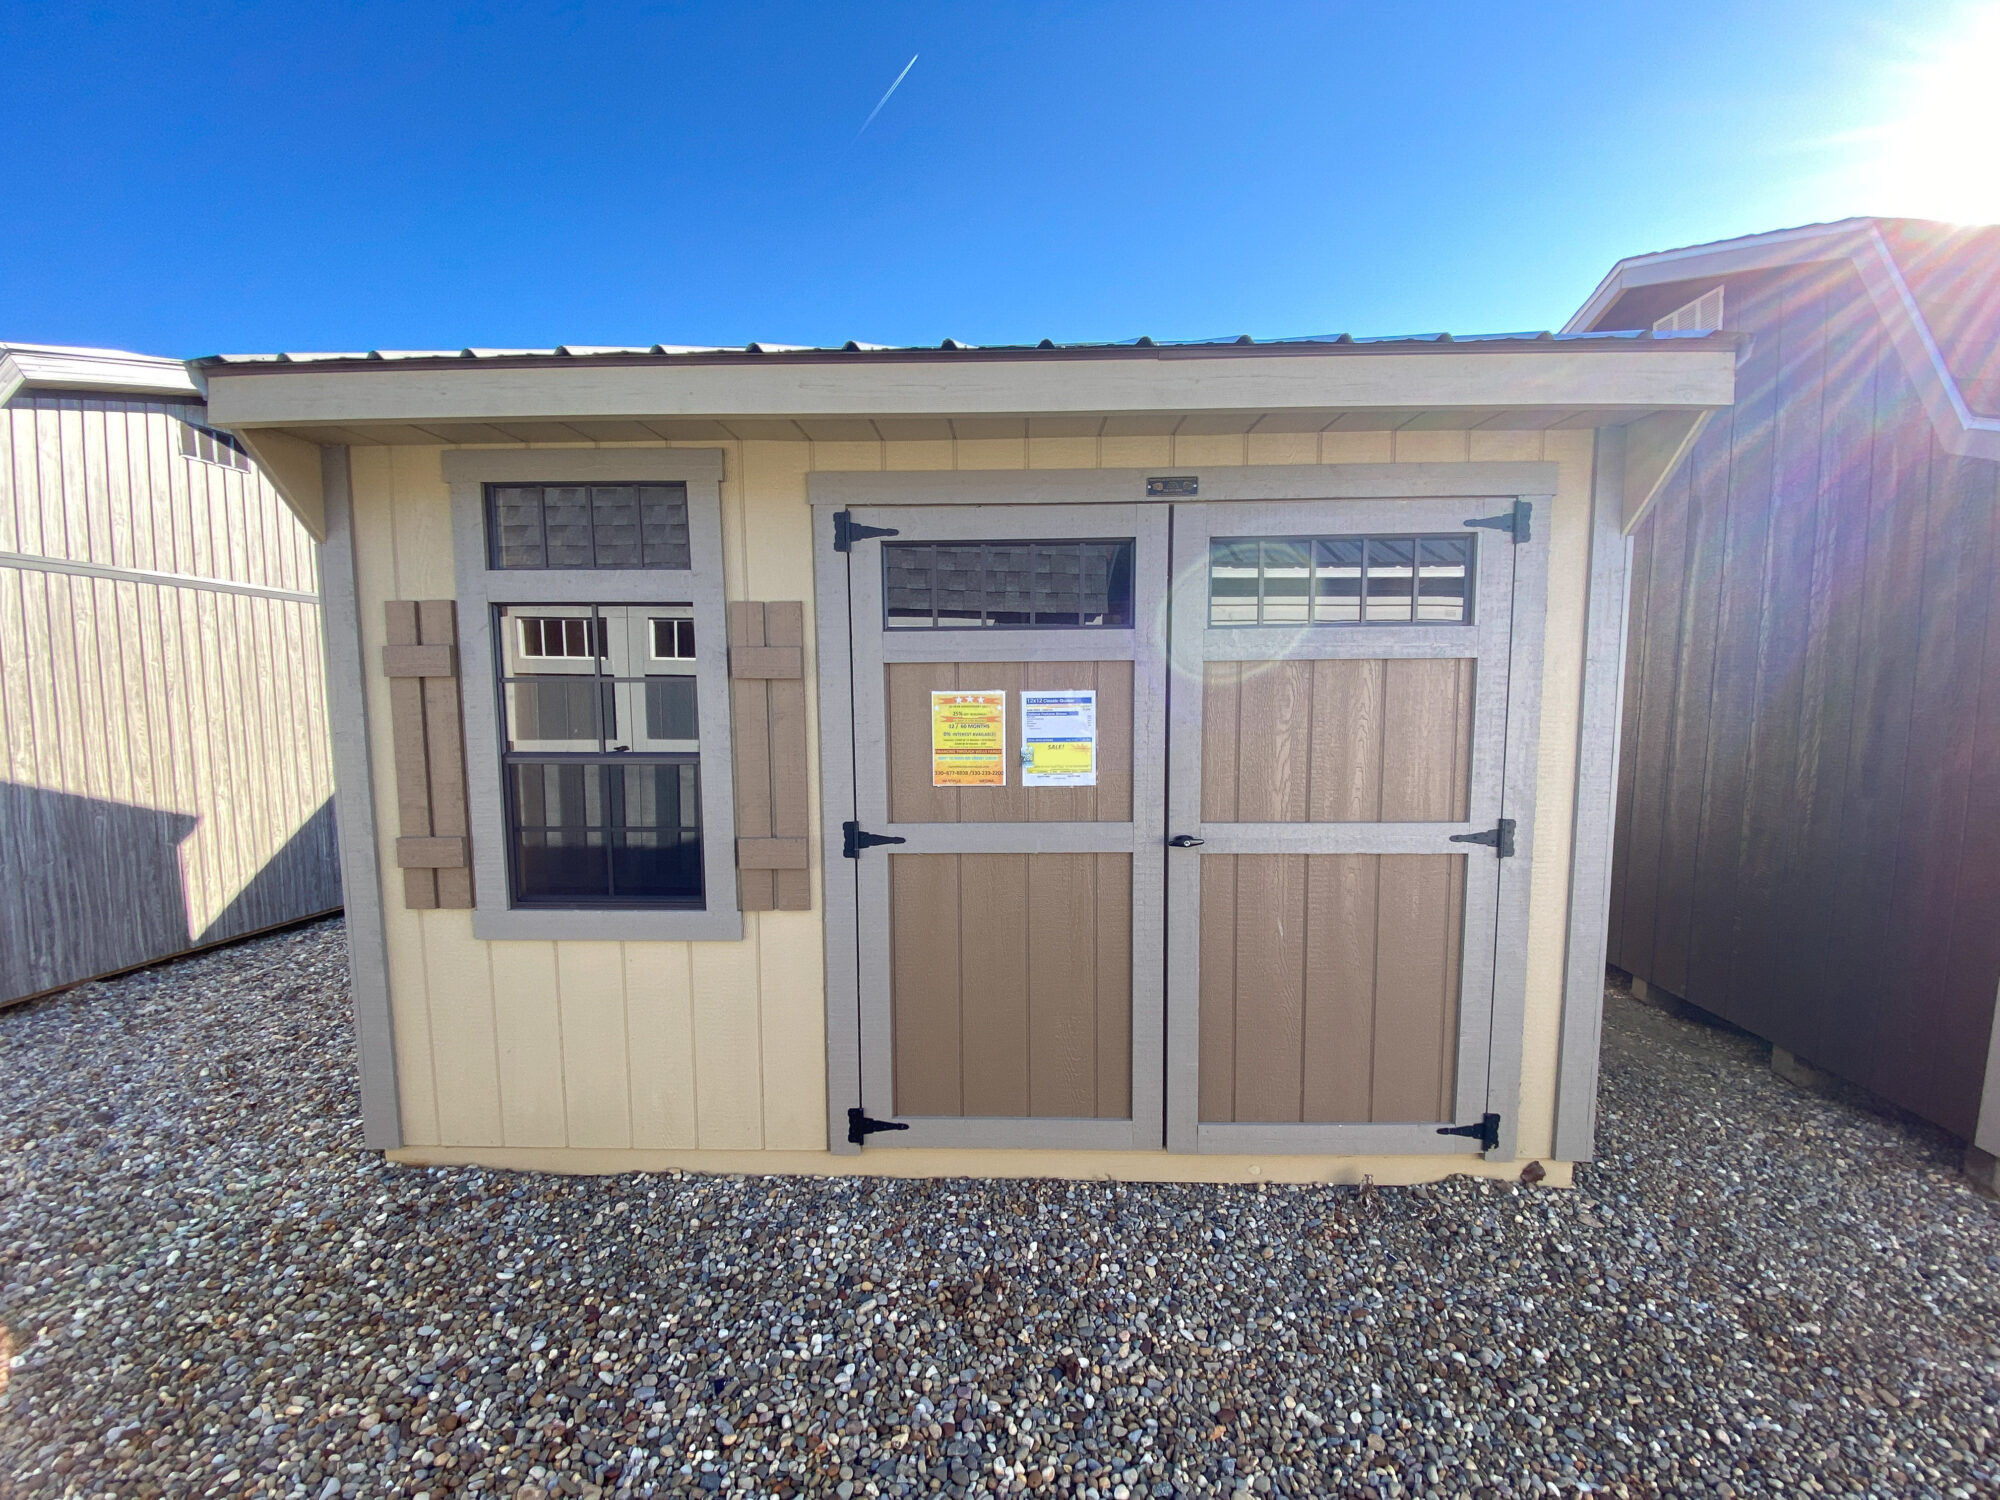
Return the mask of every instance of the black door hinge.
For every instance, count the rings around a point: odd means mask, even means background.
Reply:
[[[1450,836],[1450,841],[1494,847],[1498,858],[1504,859],[1515,856],[1515,819],[1501,818],[1494,829],[1481,833]]]
[[[1466,528],[1491,529],[1509,534],[1516,545],[1524,544],[1531,539],[1531,523],[1532,507],[1528,501],[1517,499],[1509,512],[1497,516],[1467,520],[1463,523]]]
[[[885,845],[899,845],[908,842],[904,837],[879,835],[863,831],[856,821],[843,822],[843,858],[858,859],[860,852],[870,847]]]
[[[1478,1140],[1483,1151],[1492,1151],[1498,1148],[1501,1117],[1497,1112],[1484,1114],[1479,1123],[1471,1125],[1440,1127],[1436,1133],[1443,1136],[1465,1137]]]
[[[873,537],[894,536],[900,534],[897,528],[879,527],[853,522],[850,511],[840,510],[833,513],[833,545],[836,552],[849,552],[854,541]]]
[[[879,1132],[908,1130],[910,1126],[906,1123],[879,1120],[869,1117],[862,1108],[857,1106],[847,1110],[849,1125],[847,1138],[850,1143],[858,1146],[864,1144],[867,1135]]]

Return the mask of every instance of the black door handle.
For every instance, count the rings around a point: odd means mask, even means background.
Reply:
[[[1186,833],[1171,837],[1168,841],[1169,846],[1175,848],[1191,848],[1203,845],[1206,840]]]

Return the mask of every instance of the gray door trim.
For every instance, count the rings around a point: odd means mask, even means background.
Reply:
[[[1236,852],[1455,852],[1447,841],[1454,832],[1483,831],[1504,814],[1516,821],[1516,855],[1504,861],[1478,847],[1469,850],[1455,1120],[1467,1124],[1489,1110],[1503,1116],[1497,1158],[1511,1158],[1517,1121],[1526,975],[1526,919],[1530,880],[1547,548],[1547,500],[1523,496],[1532,503],[1531,542],[1518,546],[1497,533],[1479,533],[1473,625],[1465,627],[1326,628],[1298,631],[1207,627],[1206,561],[1209,536],[1237,532],[1455,531],[1466,517],[1462,499],[1277,504],[1217,513],[1201,503],[1177,507],[1175,520],[1174,691],[1170,829],[1204,838],[1204,847],[1170,856],[1168,909],[1176,915],[1169,937],[1169,1147],[1178,1151],[1280,1150],[1352,1154],[1389,1149],[1410,1154],[1464,1154],[1464,1138],[1436,1135],[1436,1123],[1354,1125],[1211,1124],[1199,1121],[1199,858]],[[1202,663],[1209,659],[1256,659],[1259,648],[1295,659],[1340,659],[1378,655],[1400,647],[1430,656],[1477,656],[1481,664],[1475,709],[1473,794],[1466,824],[1210,824],[1200,819]],[[1474,935],[1492,931],[1490,949]]]
[[[337,828],[365,1146],[377,1150],[394,1149],[403,1143],[369,730],[363,640],[359,612],[349,448],[333,445],[322,450],[322,488],[326,535],[318,550],[332,756],[336,790]]]
[[[842,823],[856,816],[854,684],[850,629],[852,567],[879,567],[874,542],[861,541],[850,555],[832,550],[831,508],[966,504],[1133,503],[1148,470],[853,472],[808,475],[812,507],[821,738],[822,840],[825,857],[828,1147],[837,1156],[859,1153],[846,1139],[848,1109],[862,1104],[859,955],[861,918],[855,862],[841,858]],[[1517,819],[1517,857],[1502,862],[1496,920],[1514,925],[1515,937],[1506,957],[1518,971],[1510,984],[1495,986],[1494,1025],[1512,1029],[1512,1046],[1487,1044],[1487,1070],[1496,1073],[1506,1052],[1513,1076],[1490,1086],[1496,1109],[1504,1103],[1501,1147],[1495,1156],[1511,1156],[1518,1124],[1520,1030],[1525,1004],[1525,937],[1532,859],[1534,770],[1538,746],[1543,611],[1546,598],[1548,501],[1556,491],[1558,466],[1552,463],[1245,466],[1200,471],[1203,502],[1360,497],[1390,502],[1397,521],[1412,514],[1403,497],[1531,502],[1536,540],[1523,549],[1514,602],[1518,611],[1532,598],[1532,630],[1510,650],[1509,672],[1518,687],[1507,720],[1503,803]],[[1434,1135],[1431,1124],[1350,1126],[1338,1144],[1317,1145],[1298,1134],[1308,1126],[1217,1125],[1200,1141],[1168,1120],[1168,1150],[1378,1152],[1477,1155],[1477,1143]],[[1119,1143],[1093,1139],[1103,1121],[1015,1121],[1025,1145],[1112,1148]],[[1171,1046],[1160,1064],[1167,1072],[1165,1097],[1198,1100],[1198,1072],[1177,1073],[1194,1055],[1177,1058]],[[937,1122],[952,1145],[1000,1146],[987,1121]],[[995,640],[990,661],[1017,658],[1019,649]],[[1385,643],[1356,641],[1351,654],[1380,651]],[[885,509],[875,523],[894,524],[899,517]],[[1135,930],[1135,976],[1143,936]],[[1165,808],[1164,786],[1156,788],[1157,805]],[[1135,813],[1141,794],[1135,765]]]
[[[1172,504],[1186,496],[1147,497],[1147,480],[1168,475],[1195,478],[1201,502],[1318,499],[1394,500],[1451,497],[1513,496],[1553,498],[1560,466],[1550,461],[1486,461],[1482,462],[1364,463],[1304,465],[1243,465],[1153,468],[827,472],[808,475],[808,499],[816,507],[988,504]]]
[[[848,1141],[848,1111],[862,1105],[859,994],[858,864],[843,857],[843,823],[855,817],[855,740],[849,594],[850,555],[833,550],[831,517],[815,513],[811,526],[815,589],[815,643],[819,712],[823,927],[825,951],[827,1140],[830,1153],[840,1156],[859,1155],[861,1147]]]

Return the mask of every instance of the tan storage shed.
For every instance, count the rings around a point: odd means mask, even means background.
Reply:
[[[1500,338],[943,349],[618,349],[222,358],[201,362],[214,412],[271,470],[324,545],[337,767],[368,1139],[397,1159],[585,1171],[668,1169],[1411,1181],[1545,1160],[1556,1182],[1591,1151],[1630,517],[1734,383],[1732,337]]]
[[[199,385],[181,361],[99,349],[0,343],[0,974],[0,1004],[340,908],[314,540],[236,440],[209,425]]]

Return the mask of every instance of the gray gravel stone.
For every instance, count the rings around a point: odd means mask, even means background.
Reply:
[[[329,922],[0,1013],[0,1322],[12,1351],[0,1400],[0,1493],[7,1496],[564,1497],[809,1495],[1399,1496],[1875,1494],[1958,1496],[2000,1493],[2000,1211],[1960,1183],[1948,1139],[1784,1084],[1753,1042],[1610,998],[1601,1148],[1572,1193],[1463,1179],[1416,1190],[628,1175],[593,1179],[392,1168],[359,1148],[340,928]]]

